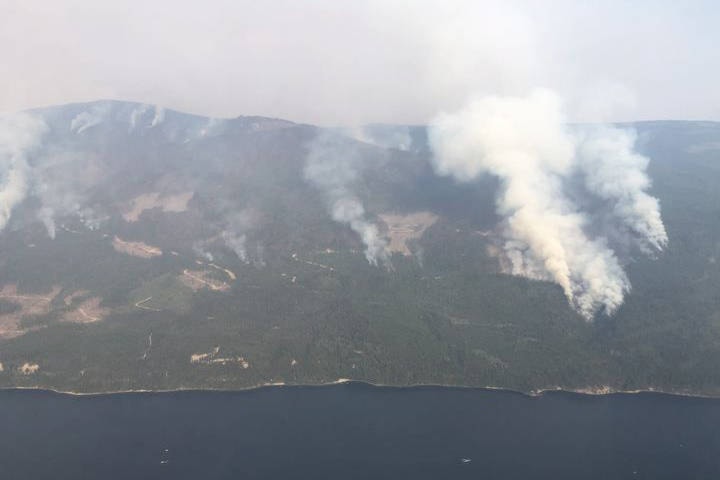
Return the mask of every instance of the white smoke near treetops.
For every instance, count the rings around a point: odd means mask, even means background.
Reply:
[[[622,303],[624,296],[630,289],[630,284],[617,256],[602,232],[591,234],[592,215],[582,210],[567,192],[571,181],[579,177],[584,180],[584,193],[603,203],[610,210],[618,231],[628,236],[646,253],[660,250],[667,244],[667,235],[661,220],[658,201],[644,191],[651,185],[645,171],[649,160],[633,151],[634,137],[631,132],[608,126],[570,131],[566,125],[560,98],[549,90],[536,90],[526,97],[486,97],[473,100],[458,112],[437,116],[429,131],[435,167],[439,174],[452,176],[460,181],[471,181],[484,174],[493,174],[501,180],[501,190],[496,200],[498,213],[503,219],[503,239],[502,254],[510,274],[554,282],[561,286],[571,305],[588,320],[600,309],[610,316]]]
[[[145,104],[141,104],[132,110],[130,114],[129,121],[129,132],[133,132],[136,128],[141,120],[150,109],[150,105]]]
[[[334,221],[346,224],[359,235],[365,247],[365,257],[371,265],[378,265],[378,260],[386,265],[389,260],[386,240],[381,236],[377,226],[368,220],[363,204],[353,188],[359,179],[359,164],[361,159],[357,150],[348,144],[348,140],[340,136],[325,132],[317,135],[314,141],[310,144],[304,171],[305,178],[322,192]]]
[[[157,105],[153,106],[148,104],[139,104],[130,112],[129,119],[129,128],[128,132],[130,133],[139,128],[151,129],[159,125],[165,121],[166,111],[163,107]],[[149,118],[149,113],[152,113],[152,118]]]
[[[81,134],[87,130],[100,124],[105,120],[109,113],[111,108],[110,104],[105,102],[97,103],[89,109],[78,114],[71,120],[70,129],[73,132],[77,134]]]
[[[0,182],[0,231],[5,227],[15,207],[25,199],[29,188],[30,174],[31,167],[28,162],[28,155],[39,146],[43,135],[48,130],[44,121],[38,117],[24,113],[13,114],[0,115],[0,171],[2,176]]]
[[[164,121],[165,117],[165,109],[161,107],[157,106],[155,106],[155,113],[153,118],[151,122],[150,128],[153,128],[160,124]]]

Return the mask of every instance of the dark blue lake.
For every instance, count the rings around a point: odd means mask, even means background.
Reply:
[[[444,388],[379,388],[355,383],[328,387],[281,387],[242,392],[190,392],[121,394],[77,397],[41,391],[0,391],[0,479],[141,479],[145,478],[200,479],[276,478],[281,479],[380,479],[470,479],[720,479],[720,401],[655,394],[589,396],[556,392],[535,398],[508,392]]]

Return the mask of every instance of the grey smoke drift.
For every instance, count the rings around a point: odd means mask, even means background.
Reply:
[[[645,169],[649,160],[633,151],[634,138],[631,133],[607,126],[573,134],[567,129],[559,97],[551,91],[537,90],[526,97],[489,97],[473,100],[461,110],[452,114],[441,114],[433,123],[429,133],[436,171],[463,181],[471,181],[485,174],[496,175],[501,181],[501,191],[497,199],[497,211],[503,218],[502,259],[508,273],[535,279],[552,281],[561,286],[570,304],[588,320],[601,308],[608,316],[615,312],[630,289],[630,284],[618,258],[604,234],[590,234],[591,214],[583,211],[566,193],[568,183],[579,175],[584,179],[586,193],[610,206],[617,232],[623,232],[646,253],[660,250],[667,244],[667,236],[661,220],[658,200],[645,193],[650,184]]]
[[[364,207],[354,188],[359,176],[359,155],[355,148],[342,137],[325,132],[319,134],[310,145],[304,171],[305,178],[322,192],[333,220],[347,225],[359,235],[365,247],[365,256],[370,265],[377,265],[379,261],[386,264],[389,260],[386,241],[380,234],[377,226],[367,219]]]
[[[15,207],[24,200],[27,194],[31,175],[28,157],[38,146],[47,128],[43,120],[38,117],[24,113],[0,115],[0,174],[2,178],[0,185],[0,230],[4,229]]]
[[[56,216],[76,215],[88,228],[96,229],[105,217],[88,206],[85,192],[99,182],[102,172],[93,164],[92,159],[78,156],[69,151],[53,149],[38,152],[43,137],[49,128],[40,115],[21,112],[0,115],[0,231],[5,228],[15,207],[29,196],[37,198],[40,204],[36,212],[36,218],[42,222],[51,238],[56,234]],[[100,102],[72,118],[68,126],[71,132],[82,134],[106,120],[111,111],[110,103]],[[151,107],[144,105],[130,113],[130,130],[134,129],[140,117]],[[158,125],[164,119],[164,110],[156,106],[150,126]],[[28,156],[38,153],[31,163]]]
[[[214,226],[218,233],[214,236],[203,241],[197,242],[193,245],[193,249],[196,254],[210,261],[215,259],[212,249],[223,246],[229,249],[245,264],[251,264],[258,268],[265,267],[264,248],[259,240],[250,240],[251,235],[259,220],[261,213],[253,208],[247,207],[235,212],[236,205],[219,198],[217,207],[221,218]]]
[[[49,236],[54,239],[56,231],[55,216],[74,214],[79,216],[82,222],[91,228],[96,227],[100,217],[89,206],[84,206],[83,189],[98,180],[92,175],[98,171],[86,162],[67,152],[37,152],[48,128],[44,120],[39,116],[25,113],[0,116],[0,170],[3,179],[0,189],[0,230],[4,229],[15,207],[29,196],[35,196],[40,202],[36,215],[46,228]],[[72,122],[71,129],[83,131],[99,123],[99,110],[85,116],[79,116]],[[38,155],[31,164],[28,157],[34,153]]]
[[[409,151],[412,144],[412,139],[408,127],[404,126],[398,126],[391,129],[386,129],[382,135],[377,135],[372,126],[362,126],[358,127],[342,129],[341,133],[358,141],[384,148],[391,148],[403,151]]]

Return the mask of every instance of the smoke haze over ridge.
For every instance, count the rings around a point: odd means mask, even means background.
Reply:
[[[613,1],[588,3],[560,0],[547,9],[547,3],[529,0],[507,2],[369,1],[355,2],[274,0],[263,2],[215,0],[208,2],[171,1],[7,0],[0,5],[0,55],[3,59],[3,73],[0,77],[0,111],[12,111],[44,105],[109,98],[138,101],[216,117],[256,114],[324,125],[355,125],[365,123],[426,123],[439,111],[458,110],[472,93],[523,96],[538,85],[553,89],[565,97],[568,120],[586,122],[653,119],[720,119],[720,64],[706,60],[716,58],[715,28],[720,11],[716,2]]]

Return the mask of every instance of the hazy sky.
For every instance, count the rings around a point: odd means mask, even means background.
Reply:
[[[0,0],[0,111],[76,101],[109,98],[140,101],[213,116],[263,115],[321,124],[356,124],[368,122],[426,122],[440,111],[456,109],[473,95],[523,94],[534,87],[547,87],[562,93],[572,121],[652,119],[720,119],[720,1],[547,1],[505,2],[458,1],[228,0]]]

